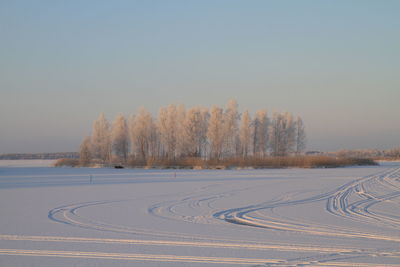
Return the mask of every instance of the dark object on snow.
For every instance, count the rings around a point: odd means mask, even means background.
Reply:
[[[115,165],[114,168],[117,169],[123,169],[124,167],[120,165]]]

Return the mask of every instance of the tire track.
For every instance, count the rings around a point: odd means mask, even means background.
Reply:
[[[191,223],[214,224],[221,224],[221,220],[216,220],[213,216],[215,209],[212,208],[212,203],[220,199],[228,197],[249,189],[247,188],[211,194],[202,192],[219,185],[208,185],[191,192],[187,193],[181,198],[171,201],[165,201],[152,205],[147,210],[149,214],[166,219],[181,221],[185,221]],[[100,205],[107,205],[120,202],[128,202],[138,200],[136,199],[122,199],[118,200],[111,200],[84,202],[61,206],[53,209],[48,212],[48,218],[56,222],[72,226],[89,229],[103,231],[128,234],[175,238],[188,239],[207,240],[211,239],[219,241],[225,241],[231,239],[216,239],[212,237],[205,237],[202,235],[197,235],[193,234],[187,235],[181,233],[162,231],[158,231],[140,228],[112,224],[92,219],[82,216],[78,213],[81,209],[88,208]],[[179,214],[176,209],[180,207],[188,207],[195,210],[196,215]],[[163,198],[170,196],[168,195]]]
[[[171,262],[199,263],[210,264],[249,265],[253,265],[260,266],[261,264],[265,266],[305,266],[309,265],[316,266],[343,266],[366,267],[372,266],[377,267],[384,267],[399,266],[396,264],[381,264],[359,263],[339,261],[329,262],[325,262],[322,260],[300,260],[295,263],[277,259],[244,258],[226,257],[214,257],[192,256],[167,255],[163,254],[144,254],[122,253],[118,253],[78,251],[50,250],[34,250],[12,249],[0,249],[0,255],[17,256],[28,256],[62,258],[74,258],[93,259],[114,260],[137,261]]]
[[[266,264],[270,263],[272,264],[282,262],[279,260],[248,258],[218,257],[185,256],[173,255],[149,254],[114,253],[100,252],[67,251],[55,250],[33,250],[11,249],[0,249],[0,255],[25,256],[40,256],[45,257],[68,258],[100,259],[113,260],[145,261],[168,262],[204,263],[211,264],[232,264],[243,265]]]
[[[385,218],[388,216],[376,215],[368,210],[372,206],[382,201],[386,201],[399,197],[400,191],[380,197],[367,197],[365,191],[366,183],[377,180],[387,182],[388,176],[396,180],[400,174],[400,168],[387,170],[381,173],[360,178],[346,184],[331,192],[326,193],[299,200],[286,200],[285,196],[272,202],[215,212],[212,215],[211,202],[236,194],[235,190],[217,194],[207,194],[187,197],[174,201],[162,202],[151,206],[147,211],[156,216],[189,222],[212,223],[210,217],[231,223],[277,230],[302,232],[308,234],[349,237],[358,237],[400,242],[400,237],[386,236],[378,234],[365,233],[351,229],[345,229],[332,226],[313,224],[292,220],[285,220],[264,216],[260,218],[253,216],[263,210],[279,208],[322,201],[326,201],[326,211],[346,219],[350,218],[365,223],[365,219],[360,217],[383,221],[394,223],[390,225],[398,229],[400,221],[396,218]],[[131,228],[126,226],[114,225],[82,217],[77,214],[77,210],[86,207],[97,205],[102,205],[129,200],[115,200],[113,201],[97,201],[68,205],[56,208],[50,211],[48,217],[54,221],[84,228],[123,233],[170,237],[176,237],[177,233],[165,232],[157,232],[146,229]],[[191,216],[183,214],[178,214],[176,210],[178,206],[187,206],[197,211],[200,206],[205,202],[207,214]],[[349,204],[347,199],[355,192],[366,199]],[[203,239],[203,236],[187,236],[179,234],[182,238],[192,239],[196,238]],[[392,189],[394,184],[389,184]]]
[[[222,264],[264,265],[271,266],[329,266],[333,265],[338,266],[392,266],[390,265],[382,265],[347,263],[342,260],[355,259],[368,256],[372,257],[381,256],[396,258],[400,256],[399,250],[383,250],[379,251],[371,250],[362,250],[351,248],[343,248],[311,246],[306,246],[297,244],[287,245],[266,244],[226,243],[204,242],[188,242],[164,240],[146,240],[124,239],[96,238],[74,237],[50,236],[31,236],[9,235],[0,235],[0,240],[13,241],[48,242],[73,243],[110,244],[161,246],[178,246],[199,248],[200,247],[232,249],[267,250],[289,251],[304,252],[312,252],[319,253],[317,255],[290,259],[265,259],[243,258],[219,257],[188,256],[170,255],[120,253],[70,251],[48,250],[1,249],[0,250],[0,255],[21,256],[32,256],[98,259],[147,261],[170,262],[190,262]]]
[[[325,203],[325,211],[342,219],[393,230],[400,231],[400,219],[398,215],[384,212],[375,207],[380,203],[387,205],[399,205],[400,190],[400,168],[392,168],[370,175],[356,179],[328,192],[301,199],[293,199],[293,195],[289,194],[276,199],[258,204],[232,208],[227,210],[218,210],[213,203],[253,188],[211,193],[203,193],[203,188],[186,194],[174,200],[160,202],[150,206],[147,210],[149,214],[167,219],[197,223],[214,224],[219,221],[266,229],[295,232],[310,235],[317,235],[327,237],[361,238],[371,240],[400,242],[400,236],[396,234],[390,235],[379,233],[380,228],[373,232],[364,232],[359,229],[354,229],[306,221],[302,221],[297,218],[282,218],[277,211],[282,208],[314,203]],[[346,262],[350,259],[357,261],[358,258],[373,257],[390,257],[396,260],[400,259],[400,252],[389,248],[378,251],[370,249],[336,248],[311,246],[299,244],[283,245],[211,237],[170,232],[156,231],[111,224],[87,218],[78,214],[80,209],[126,201],[134,201],[132,198],[121,200],[97,201],[67,205],[50,210],[48,216],[53,221],[83,228],[129,234],[145,235],[160,238],[179,238],[181,241],[161,240],[150,240],[128,239],[124,240],[110,239],[97,239],[75,238],[68,240],[61,237],[61,241],[56,241],[59,237],[24,237],[30,241],[45,242],[80,242],[133,244],[155,246],[178,246],[198,248],[202,247],[232,249],[292,251],[303,253],[315,253],[315,255],[290,259],[283,259],[254,263],[250,263],[256,265],[279,266],[393,266],[391,265],[361,264]],[[186,262],[201,262],[208,259],[191,259]],[[223,257],[220,263],[231,264],[242,264],[226,262]],[[7,239],[6,235],[0,235],[0,239]],[[160,258],[156,261],[169,261],[167,256],[166,260]],[[211,260],[205,263],[218,263]],[[269,211],[271,215],[267,215],[264,211]],[[136,254],[130,254],[135,260]],[[17,240],[16,236],[9,240]],[[214,189],[208,186],[207,190]]]
[[[313,252],[342,253],[352,253],[359,252],[359,250],[355,248],[329,247],[314,246],[299,244],[294,244],[288,245],[272,243],[251,243],[243,242],[239,243],[231,242],[219,242],[211,241],[207,242],[195,241],[182,241],[160,240],[150,240],[128,239],[97,238],[75,237],[51,236],[32,236],[10,235],[0,235],[0,240],[13,241],[51,242],[72,243],[84,243],[107,244],[143,245],[172,246],[194,247],[198,248],[202,247],[217,248],[241,249],[252,250],[269,250],[290,251]]]
[[[396,230],[400,230],[400,220],[394,216],[390,218],[379,214],[370,212],[369,208],[376,204],[398,198],[400,195],[400,191],[392,191],[397,188],[397,182],[400,175],[400,168],[385,170],[379,173],[363,177],[347,183],[333,191],[326,193],[299,200],[279,201],[268,202],[260,204],[220,211],[214,214],[215,218],[231,223],[268,229],[299,232],[313,235],[332,236],[337,236],[353,238],[363,238],[390,241],[400,242],[400,236],[390,236],[379,234],[367,233],[354,229],[345,229],[327,225],[326,226],[314,223],[307,223],[301,222],[295,219],[280,219],[273,217],[262,216],[262,218],[253,216],[264,210],[272,210],[277,208],[288,207],[316,202],[326,201],[326,210],[330,213],[345,219],[350,219],[358,222],[367,223],[366,219],[375,223],[381,223],[379,225],[392,228]],[[385,186],[385,190],[392,190],[382,195],[377,192],[367,192],[366,188],[376,184]],[[353,197],[364,198],[351,203],[350,198]]]
[[[400,220],[394,217],[390,217],[371,212],[368,209],[375,205],[383,202],[387,202],[400,197],[399,188],[387,180],[389,179],[393,180],[396,178],[400,177],[400,168],[396,168],[374,176],[363,179],[350,186],[343,192],[339,192],[330,198],[327,204],[327,210],[336,215],[350,218],[356,221],[365,223],[365,220],[370,220],[383,226],[390,227],[397,230],[400,229]],[[362,199],[349,204],[349,199],[355,196],[363,198]],[[372,190],[368,190],[369,187]]]

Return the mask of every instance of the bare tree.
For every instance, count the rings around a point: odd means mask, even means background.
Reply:
[[[175,105],[170,105],[167,107],[161,107],[159,112],[158,121],[158,127],[160,135],[162,147],[166,158],[175,159],[176,155],[177,145],[177,129],[178,131],[177,122],[178,122],[177,115],[177,109]]]
[[[207,136],[209,140],[210,150],[210,158],[215,159],[220,159],[222,155],[222,151],[224,139],[224,117],[223,110],[217,106],[213,106],[210,111],[210,117],[208,127]]]
[[[270,121],[265,110],[258,111],[253,121],[248,111],[243,112],[241,120],[238,110],[238,103],[234,100],[229,100],[225,110],[215,105],[210,109],[195,107],[186,110],[183,105],[171,105],[160,108],[158,118],[154,118],[148,111],[143,108],[139,109],[138,113],[129,120],[129,130],[124,115],[119,114],[114,121],[111,132],[108,122],[102,113],[94,123],[91,138],[82,143],[81,150],[82,166],[92,159],[100,160],[105,163],[110,161],[112,152],[126,163],[130,144],[135,158],[145,161],[156,159],[174,159],[184,157],[201,157],[215,159],[231,158],[241,156],[245,158],[251,155],[255,156],[264,157],[269,153],[274,156],[286,156],[292,154],[301,154],[305,148],[306,137],[303,122],[300,117],[294,119],[291,113],[274,113]],[[90,147],[90,151],[86,148]]]
[[[80,156],[79,161],[81,166],[88,166],[91,162],[91,140],[90,136],[86,136],[88,137],[85,137],[81,145],[80,146]]]
[[[256,113],[256,116],[253,123],[254,130],[253,133],[253,155],[255,156],[259,156],[263,157],[266,156],[267,150],[268,149],[269,135],[268,131],[269,125],[269,120],[267,116],[267,112],[265,110],[261,110]]]
[[[138,112],[136,116],[131,120],[130,127],[130,131],[131,141],[133,145],[133,150],[136,156],[137,157],[143,160],[147,160],[149,156],[155,157],[157,152],[156,151],[156,144],[157,140],[156,127],[153,119],[151,113],[146,110],[145,108],[141,107]]]
[[[271,151],[273,156],[280,156],[280,151],[281,151],[280,147],[282,142],[282,132],[281,127],[282,129],[281,123],[282,125],[281,121],[283,120],[282,115],[276,112],[274,112],[272,117],[272,121],[270,127],[270,141]]]
[[[238,105],[235,99],[231,99],[228,103],[226,109],[224,113],[223,126],[224,144],[223,150],[224,156],[228,157],[232,157],[238,154],[240,148],[239,144],[238,127],[238,121],[240,117],[238,110]]]
[[[304,123],[300,117],[297,117],[296,126],[296,154],[298,155],[304,152],[304,151],[306,147],[306,136]]]
[[[176,108],[176,114],[175,123],[176,131],[175,129],[176,142],[176,146],[175,157],[180,157],[184,156],[187,151],[187,145],[185,132],[184,128],[184,124],[186,116],[186,109],[184,105],[178,105]]]
[[[201,157],[203,151],[207,136],[206,137],[207,131],[207,121],[208,117],[207,115],[208,111],[204,112],[200,107],[193,107],[186,112],[185,118],[183,122],[183,137],[182,139],[184,143],[185,152],[184,153],[189,156],[194,157]]]
[[[201,116],[201,121],[200,123],[201,125],[199,129],[199,140],[198,138],[199,145],[198,143],[199,149],[199,155],[206,158],[207,154],[208,141],[207,136],[208,129],[210,114],[208,108],[201,108],[200,112]]]
[[[251,118],[248,111],[245,111],[242,116],[240,129],[239,136],[240,141],[241,153],[242,157],[245,158],[248,156],[250,150],[251,138]]]
[[[148,154],[150,158],[154,159],[160,156],[161,150],[160,135],[155,120],[151,117],[148,128],[149,132],[149,139],[148,143],[149,149]]]
[[[293,151],[293,149],[295,142],[295,126],[292,115],[289,113],[280,114],[278,113],[274,113],[273,116],[270,130],[271,144],[272,155],[277,156],[287,156],[289,152]]]
[[[98,118],[93,124],[92,137],[91,135],[92,152],[93,158],[101,160],[104,163],[110,161],[111,157],[111,144],[110,135],[109,124],[105,117],[103,113],[101,113]]]
[[[127,125],[126,120],[123,114],[118,114],[113,123],[112,127],[111,136],[112,148],[115,154],[119,160],[121,160],[125,163],[126,163],[129,150],[129,141]]]
[[[284,128],[284,138],[285,136],[284,143],[284,155],[295,152],[296,140],[296,123],[291,113],[286,112],[284,115],[285,118],[284,123],[285,121]]]

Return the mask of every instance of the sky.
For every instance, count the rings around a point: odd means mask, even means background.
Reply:
[[[27,153],[77,151],[84,136],[90,134],[92,123],[102,111],[111,122],[120,111],[127,115],[134,114],[142,105],[156,115],[159,107],[174,103],[187,106],[225,106],[230,98],[236,99],[242,112],[246,109],[253,113],[259,109],[291,113],[302,117],[306,127],[309,150],[332,151],[342,149],[387,149],[400,146],[400,0],[383,0],[289,1],[183,0],[179,1],[151,0],[136,1],[68,0],[39,0],[35,1],[5,0],[0,2],[0,153]]]

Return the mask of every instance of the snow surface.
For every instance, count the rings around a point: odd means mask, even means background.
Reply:
[[[32,167],[0,167],[0,266],[233,266],[400,266],[400,163],[388,163],[381,166],[328,169],[210,170],[148,170]]]

